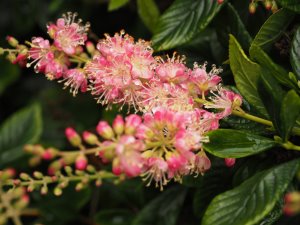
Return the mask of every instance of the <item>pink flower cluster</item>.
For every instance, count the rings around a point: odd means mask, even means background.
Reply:
[[[100,156],[104,162],[111,160],[114,174],[124,174],[130,177],[141,176],[150,184],[153,180],[161,188],[172,179],[180,182],[183,176],[189,174],[202,174],[210,168],[210,161],[202,148],[202,144],[209,141],[205,133],[219,128],[219,120],[231,114],[233,109],[238,109],[242,103],[241,96],[222,87],[219,74],[222,70],[213,65],[211,71],[207,71],[207,64],[199,65],[195,63],[193,68],[188,68],[185,63],[185,57],[174,53],[172,57],[153,56],[153,50],[148,42],[141,40],[136,41],[123,31],[112,36],[106,35],[104,39],[100,40],[96,47],[90,42],[86,42],[86,53],[81,46],[87,39],[87,30],[89,25],[82,26],[81,21],[75,21],[76,15],[70,13],[48,26],[48,32],[54,43],[39,37],[33,38],[28,53],[28,58],[32,60],[28,65],[35,64],[35,70],[45,74],[50,79],[58,79],[76,95],[78,91],[84,92],[90,90],[102,105],[120,104],[121,108],[125,105],[131,106],[137,111],[144,113],[142,117],[134,114],[127,116],[124,121],[121,116],[117,116],[112,127],[105,120],[98,123],[97,132],[104,139],[101,143],[96,136],[88,132],[84,133],[83,138],[89,145],[97,145],[101,147]],[[72,145],[82,149],[81,139],[75,131],[69,129],[65,133]],[[76,161],[76,167],[81,170],[86,168],[87,161],[83,153]],[[235,159],[227,159],[226,164],[231,167],[234,163]]]

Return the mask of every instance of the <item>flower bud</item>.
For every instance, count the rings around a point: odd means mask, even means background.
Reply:
[[[76,159],[75,164],[75,168],[78,170],[85,170],[87,166],[88,162],[88,161],[85,155],[84,154],[80,154]]]
[[[217,1],[219,5],[220,4],[221,4],[225,1],[223,0],[219,0]]]
[[[40,164],[41,160],[41,157],[39,156],[33,156],[35,157],[31,157],[29,160],[29,166],[34,167]]]
[[[250,14],[254,14],[256,11],[256,3],[253,2],[249,4],[249,10]]]
[[[62,189],[58,187],[57,186],[54,190],[54,195],[57,196],[61,196],[62,194]]]
[[[285,202],[288,203],[296,202],[300,203],[300,192],[295,191],[293,192],[287,193],[285,196]]]
[[[38,179],[42,179],[44,176],[41,172],[37,171],[36,170],[33,174],[34,177]]]
[[[3,55],[5,51],[4,50],[4,49],[0,47],[0,55]],[[0,224],[1,224],[1,223],[0,222]]]
[[[86,45],[87,52],[91,54],[93,54],[95,51],[95,46],[91,41],[87,41],[85,45]]]
[[[30,180],[30,176],[29,175],[25,173],[21,173],[20,176],[21,179],[25,181],[26,181]]]
[[[41,189],[41,195],[46,195],[48,193],[48,189],[47,185],[43,185]]]
[[[225,163],[227,167],[233,167],[235,165],[236,159],[234,158],[225,158]]]
[[[96,129],[99,135],[103,137],[105,139],[112,139],[114,137],[114,133],[110,125],[105,121],[100,121],[97,126]]]
[[[85,186],[81,181],[79,184],[78,182],[75,188],[76,191],[78,191],[82,190]]]
[[[125,124],[125,133],[128,134],[134,134],[137,128],[141,123],[142,121],[141,117],[135,114],[130,114],[132,115],[127,116],[125,120],[126,121]]]
[[[49,30],[47,32],[50,37],[50,38],[54,39],[56,31],[56,26],[53,24],[51,24],[47,26],[47,30]]]
[[[65,134],[69,142],[75,147],[77,147],[81,145],[81,139],[77,132],[73,129],[73,128],[70,127],[66,128],[65,133]]]
[[[7,36],[6,39],[8,41],[9,45],[11,45],[13,47],[17,47],[19,43],[18,40],[11,36]]]
[[[121,135],[124,131],[124,121],[121,115],[117,115],[113,122],[113,128],[116,134]]]
[[[52,175],[56,175],[54,174],[59,171],[64,165],[64,161],[60,159],[58,160],[57,160],[51,163],[48,168],[48,174],[52,176]]]
[[[53,158],[57,156],[59,151],[57,149],[53,148],[48,148],[42,153],[41,157],[43,157],[41,158],[48,161],[53,159]]]
[[[85,142],[91,145],[96,145],[99,141],[97,136],[90,132],[86,131],[84,131],[83,134],[83,138]]]
[[[266,9],[269,10],[271,10],[272,6],[272,2],[270,0],[266,0],[264,4]]]

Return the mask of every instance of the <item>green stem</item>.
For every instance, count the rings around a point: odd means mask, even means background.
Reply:
[[[293,150],[300,151],[300,146],[294,144],[288,141],[288,142],[281,144],[281,146],[288,150]]]
[[[89,59],[85,58],[75,55],[70,55],[70,59],[71,58],[81,61],[79,62],[83,62],[86,63],[90,61]]]
[[[258,123],[273,127],[274,128],[272,121],[268,120],[255,116],[252,115],[242,111],[235,109],[232,110],[232,115],[239,116],[239,117],[247,119]],[[202,104],[210,104],[212,103],[208,101],[203,99],[197,98],[195,101]],[[296,127],[295,127],[290,131],[295,135],[300,136],[300,129]]]

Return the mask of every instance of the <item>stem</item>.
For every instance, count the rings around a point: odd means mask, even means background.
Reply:
[[[285,143],[281,144],[281,146],[288,150],[293,150],[300,151],[300,146],[294,144],[288,141]]]
[[[84,62],[85,63],[89,62],[89,59],[84,58],[76,55],[70,55],[70,59],[71,58],[81,61],[79,62]]]
[[[261,118],[247,113],[246,112],[235,109],[232,109],[232,114],[236,116],[250,120],[258,123],[273,127],[274,128],[272,121]],[[195,101],[202,104],[210,104],[212,103],[208,101],[203,99],[197,98]],[[295,135],[300,136],[300,129],[296,127],[295,127],[290,131]]]
[[[115,146],[113,143],[112,145],[104,147],[100,146],[88,149],[84,149],[83,151],[74,150],[70,151],[59,151],[58,154],[59,156],[72,155],[76,155],[82,153],[86,155],[93,154],[95,154],[102,150],[106,150],[115,148]]]

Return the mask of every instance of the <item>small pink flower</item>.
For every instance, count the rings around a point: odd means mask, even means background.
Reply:
[[[45,72],[46,77],[50,80],[58,79],[62,77],[67,70],[67,65],[60,61],[53,59],[55,60],[50,60],[46,62],[45,67],[44,74]]]
[[[194,163],[193,162],[194,168],[194,172],[197,174],[205,174],[203,173],[210,169],[211,165],[211,163],[209,159],[204,152],[205,151],[202,151],[200,152],[196,155]]]
[[[142,122],[142,118],[139,116],[135,114],[132,114],[128,116],[125,119],[125,133],[128,134],[133,134],[135,133],[137,128],[139,127]]]
[[[69,127],[65,129],[65,134],[68,140],[73,146],[77,147],[81,145],[81,138],[78,134],[72,127]]]
[[[206,71],[206,62],[204,65],[200,66],[199,65],[195,63],[193,71],[191,72],[188,84],[189,90],[190,92],[202,95],[202,99],[204,97],[208,91],[212,90],[216,90],[218,84],[220,83],[221,79],[222,78],[217,75],[223,70],[219,69],[218,69],[214,66],[213,66],[211,71],[209,72]]]
[[[213,92],[214,97],[211,97],[212,103],[208,103],[204,105],[206,106],[204,107],[209,108],[219,109],[224,110],[220,113],[218,113],[219,118],[222,118],[227,116],[231,114],[233,109],[235,109],[241,106],[242,102],[242,97],[239,95],[231,91],[219,87],[216,94]]]
[[[119,135],[123,133],[124,132],[125,124],[125,123],[122,116],[121,115],[117,115],[113,122],[113,129],[115,132],[115,133]]]
[[[168,56],[167,62],[164,62],[160,57],[159,59],[159,63],[155,70],[156,71],[156,75],[159,77],[160,81],[170,83],[181,83],[188,79],[189,75],[188,68],[185,66],[184,61],[184,57],[181,58],[174,53],[171,59]]]
[[[89,144],[92,145],[94,145],[98,143],[99,142],[98,137],[94,134],[90,132],[86,131],[84,131],[82,136],[83,136],[84,141]]]
[[[75,97],[79,90],[82,92],[86,92],[87,88],[87,80],[85,75],[84,70],[80,69],[70,69],[63,75],[64,79],[60,82],[64,82],[64,84],[65,88],[69,86],[70,86],[70,92],[73,93],[73,97],[74,95]]]
[[[69,55],[75,54],[76,50],[76,46],[83,45],[87,38],[87,32],[89,28],[89,24],[83,25],[81,23],[81,19],[75,22],[77,15],[76,13],[73,14],[69,12],[67,15],[63,15],[63,18],[59,18],[56,23],[56,24],[55,28],[54,25],[48,27],[48,33],[52,36],[54,37],[54,44],[58,49],[63,51],[67,54],[71,54]]]

